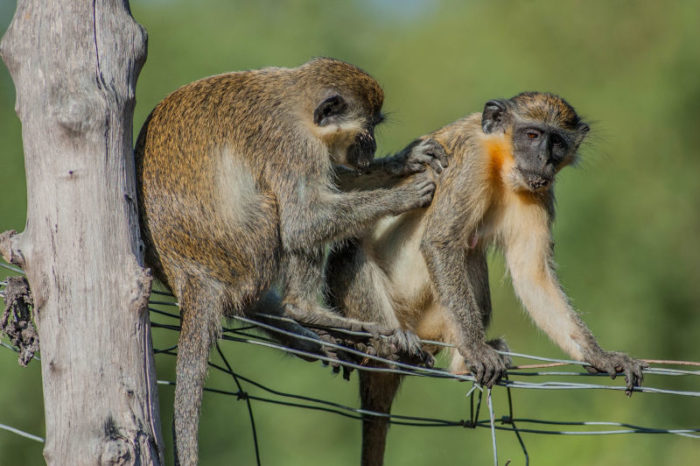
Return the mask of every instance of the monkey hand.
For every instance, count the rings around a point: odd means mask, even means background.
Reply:
[[[442,172],[448,165],[447,155],[442,145],[433,139],[425,139],[416,145],[407,153],[402,165],[400,175],[409,175],[414,173],[423,172],[429,166],[438,174]]]
[[[507,366],[507,359],[503,357],[489,344],[483,343],[477,345],[473,345],[460,353],[465,357],[467,366],[473,375],[477,384],[491,388],[505,375]]]
[[[407,181],[407,182],[394,190],[400,203],[398,213],[416,208],[420,208],[427,207],[432,201],[436,187],[435,183],[431,178],[429,174],[425,172],[421,172],[413,175]]]
[[[593,354],[586,357],[584,361],[591,365],[584,368],[590,373],[608,373],[614,380],[618,374],[624,373],[626,384],[626,395],[631,397],[634,387],[640,387],[644,379],[643,370],[649,366],[642,361],[636,360],[624,353],[619,352],[605,351],[601,349]]]
[[[512,367],[513,362],[511,356],[508,354],[502,354],[503,352],[507,353],[511,351],[506,341],[502,338],[496,338],[485,342],[491,347],[500,353],[497,353],[506,366],[508,368]]]

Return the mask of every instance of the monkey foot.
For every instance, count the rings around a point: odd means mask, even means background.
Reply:
[[[408,330],[396,329],[393,334],[383,340],[383,346],[388,346],[385,351],[385,357],[392,360],[412,364],[422,365],[426,367],[433,367],[434,363],[434,359],[431,353],[424,351],[418,336]]]
[[[336,333],[331,330],[316,330],[319,336],[324,341],[366,354],[364,357],[356,353],[328,346],[324,348],[326,356],[337,361],[328,363],[332,368],[334,373],[339,373],[342,366],[344,378],[348,378],[353,368],[342,364],[343,361],[361,365],[376,365],[381,363],[372,357],[374,356],[391,361],[428,367],[432,367],[434,363],[432,354],[423,350],[418,337],[411,332],[395,328],[389,336],[384,332],[378,332],[372,337],[349,335],[345,333]]]

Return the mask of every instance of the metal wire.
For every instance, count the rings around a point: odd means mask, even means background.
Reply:
[[[44,443],[44,438],[37,436],[33,435],[21,430],[4,424],[0,424],[0,429],[5,430],[23,437],[42,443]]]
[[[406,425],[420,427],[477,427],[490,429],[491,433],[494,464],[498,465],[498,457],[495,430],[514,432],[523,452],[526,466],[529,465],[529,455],[520,433],[551,435],[608,435],[631,434],[669,434],[695,438],[700,438],[700,428],[686,429],[667,429],[651,428],[622,423],[585,421],[568,422],[538,420],[526,418],[513,418],[511,388],[538,389],[601,389],[624,390],[626,388],[607,385],[549,381],[541,383],[524,382],[506,377],[500,383],[506,387],[509,415],[497,419],[494,414],[492,392],[488,394],[489,419],[478,420],[482,392],[473,388],[468,394],[470,401],[470,420],[458,419],[453,420],[373,412],[303,395],[296,395],[269,388],[260,383],[237,374],[238,379],[278,398],[254,396],[246,393],[246,399],[305,409],[327,412],[359,420],[366,416],[371,416],[387,418],[391,424]],[[247,325],[241,328],[228,327],[223,330],[222,339],[260,345],[329,362],[329,358],[289,348],[250,332],[251,326],[255,325],[267,331],[294,336],[290,333],[248,317],[233,318]],[[474,380],[469,376],[462,374],[451,374],[443,369],[429,369],[405,364],[341,347],[349,352],[386,365],[385,367],[368,367],[345,361],[333,362],[362,370],[378,371],[407,375],[463,380]],[[591,374],[587,372],[557,371],[509,370],[508,376],[577,376],[598,377],[606,374]],[[644,373],[671,376],[699,376],[699,371],[664,368],[647,368]],[[547,358],[511,352],[509,356],[562,365],[585,366],[582,362]],[[644,387],[634,391],[698,397],[700,392],[672,390],[663,388]],[[619,429],[595,430],[558,430],[559,426],[574,426],[584,428],[596,426],[619,427]],[[339,346],[309,338],[313,341],[334,348]],[[547,426],[552,428],[521,427],[525,424]],[[160,311],[160,315],[177,318],[176,314]],[[363,332],[351,332],[357,336],[371,336]],[[479,395],[475,412],[474,393]],[[166,328],[175,329],[174,325],[162,325]],[[265,315],[264,319],[271,319],[276,316]],[[241,396],[235,391],[227,394]],[[211,365],[219,371],[223,368]],[[218,394],[224,391],[215,390]],[[161,324],[155,323],[156,328]]]
[[[328,347],[341,350],[370,360],[388,365],[388,367],[369,367],[345,361],[339,361],[312,353],[301,351],[268,340],[260,342],[250,338],[236,338],[226,334],[236,334],[236,329],[224,328],[224,339],[233,338],[237,341],[274,348],[294,354],[343,365],[351,368],[369,371],[393,373],[402,375],[429,376],[444,378],[450,378],[463,381],[475,381],[471,375],[463,374],[454,374],[439,368],[425,368],[386,359],[375,355],[371,355],[346,347],[316,340],[312,338],[295,334],[246,317],[235,317],[235,319],[248,324],[254,324],[268,331],[282,334],[318,343]],[[585,383],[548,381],[540,383],[509,380],[505,379],[500,381],[499,385],[515,388],[530,389],[565,390],[574,390],[587,389],[625,391],[627,387],[621,386]],[[539,372],[509,371],[508,374],[514,376],[524,375],[529,376],[550,376],[555,375],[568,376],[572,375],[588,377],[608,376],[604,374],[591,374],[587,372],[567,372],[547,371]],[[696,397],[700,397],[700,391],[685,391],[645,386],[633,388],[635,392],[641,392]],[[560,360],[510,352],[500,352],[509,356],[552,362],[582,365],[579,361]],[[662,375],[700,375],[700,371],[677,371],[669,369],[662,371],[657,371],[646,369],[644,373],[652,373]],[[162,315],[178,318],[175,314],[158,311]],[[245,336],[250,337],[250,333]]]
[[[257,463],[260,464],[259,444],[251,402],[259,402],[325,412],[359,420],[367,416],[387,418],[391,424],[420,427],[453,427],[488,428],[491,432],[494,464],[498,464],[495,430],[509,431],[515,434],[525,457],[525,464],[529,466],[529,456],[520,433],[551,435],[669,434],[700,439],[700,428],[676,429],[651,428],[609,421],[553,421],[525,418],[514,418],[511,389],[580,390],[602,389],[624,391],[624,386],[554,381],[532,382],[511,379],[510,377],[605,377],[607,374],[591,374],[585,371],[555,370],[538,371],[533,369],[567,366],[584,367],[587,363],[509,352],[500,352],[515,358],[525,359],[542,363],[515,367],[498,383],[506,389],[509,415],[497,418],[494,413],[492,396],[494,392],[488,391],[487,400],[489,411],[488,419],[479,420],[482,392],[475,385],[467,394],[470,400],[470,419],[445,419],[374,412],[304,395],[294,394],[271,388],[234,371],[217,342],[217,350],[224,364],[208,363],[212,368],[230,375],[236,386],[236,391],[205,386],[204,391],[236,397],[247,402]],[[256,345],[359,370],[474,382],[470,374],[453,374],[442,368],[426,368],[391,360],[327,342],[295,334],[249,317],[233,317],[243,325],[223,327],[221,340]],[[337,360],[323,355],[302,351],[282,345],[273,339],[253,331],[260,328],[269,333],[276,333],[310,341],[382,364],[378,367]],[[661,367],[649,367],[643,373],[661,376],[700,376],[700,371]],[[666,394],[676,396],[700,397],[700,392],[643,386],[634,388],[635,392]],[[40,442],[44,439],[0,423],[0,429]],[[179,320],[178,314],[149,306],[153,317],[160,316]],[[178,332],[179,325],[153,321],[152,328]],[[356,337],[371,337],[369,333],[333,328],[327,330]],[[174,356],[177,344],[166,348],[154,349],[155,354]],[[177,303],[153,299],[149,304],[157,306],[178,307]],[[268,396],[251,395],[243,384],[264,391]],[[287,317],[259,315],[267,320],[290,321]],[[423,340],[422,343],[444,347],[453,346],[442,342]],[[700,365],[700,363],[680,361],[662,361],[668,364]],[[168,291],[152,290],[153,294],[166,297],[173,297]],[[18,273],[23,273],[14,267],[0,262],[0,266]],[[581,430],[559,430],[561,426],[577,427]],[[0,346],[17,351],[14,347],[0,341]],[[175,385],[172,381],[158,380],[161,385]],[[611,427],[607,429],[589,430],[590,427]],[[547,427],[521,427],[524,425]]]

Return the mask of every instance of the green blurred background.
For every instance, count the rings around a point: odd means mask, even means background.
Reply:
[[[593,130],[579,168],[564,170],[557,185],[556,258],[564,287],[604,347],[626,351],[638,357],[700,361],[700,27],[700,8],[694,0],[672,2],[594,1],[419,1],[381,0],[272,2],[131,0],[133,15],[149,32],[149,54],[137,86],[136,132],[152,107],[176,87],[209,74],[268,66],[295,66],[315,56],[332,56],[357,64],[372,74],[384,86],[389,120],[379,132],[379,154],[397,151],[413,138],[481,108],[486,100],[533,89],[561,94],[592,122]],[[628,400],[620,391],[515,391],[515,416],[551,420],[621,421],[656,428],[700,427],[699,399],[639,393]],[[360,423],[336,415],[257,403],[254,407],[264,465],[347,465],[359,463]],[[534,465],[639,465],[698,464],[700,440],[661,435],[587,437],[523,435]],[[234,368],[242,374],[279,389],[357,405],[356,373],[349,384],[317,364],[306,363],[270,350],[230,342],[224,346]],[[389,433],[387,465],[493,464],[489,431],[454,428],[422,428],[394,426]],[[205,394],[200,439],[202,465],[255,464],[252,438],[244,404],[233,397]],[[14,88],[6,69],[0,66],[0,230],[24,228],[26,198],[20,127],[14,112]],[[43,436],[43,412],[39,363],[20,369],[14,353],[0,347],[0,422]],[[564,355],[535,328],[515,300],[500,257],[493,254],[491,271],[495,316],[490,335],[506,337],[514,351],[556,357]],[[403,385],[394,413],[460,419],[468,418],[467,385],[448,381],[410,379]],[[41,445],[0,429],[0,466],[42,464]],[[500,463],[525,464],[513,434],[497,433]],[[697,377],[647,377],[646,385],[700,391]],[[169,463],[172,388],[161,386],[160,396]],[[158,378],[173,380],[173,359],[158,355]],[[14,0],[0,2],[0,28],[4,33],[14,11]],[[212,373],[208,386],[235,391],[229,378]],[[175,334],[155,329],[155,345],[163,347],[174,342]],[[494,391],[497,416],[506,414],[506,391]]]

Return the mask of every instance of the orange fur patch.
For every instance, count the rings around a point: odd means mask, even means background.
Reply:
[[[517,191],[516,194],[518,199],[523,203],[527,205],[541,205],[542,203],[541,197],[534,193],[526,191]]]
[[[504,187],[504,178],[507,173],[512,167],[514,163],[512,145],[509,140],[508,134],[496,137],[489,137],[484,141],[485,151],[489,158],[489,182],[494,193],[502,196]]]
[[[506,188],[507,184],[505,178],[513,168],[515,164],[512,145],[510,141],[510,133],[503,134],[505,135],[494,137],[489,137],[484,141],[485,151],[489,158],[489,180],[492,191],[497,200],[502,200],[506,192]],[[541,198],[537,194],[526,191],[513,191],[519,201],[527,205],[536,204],[541,204]]]

